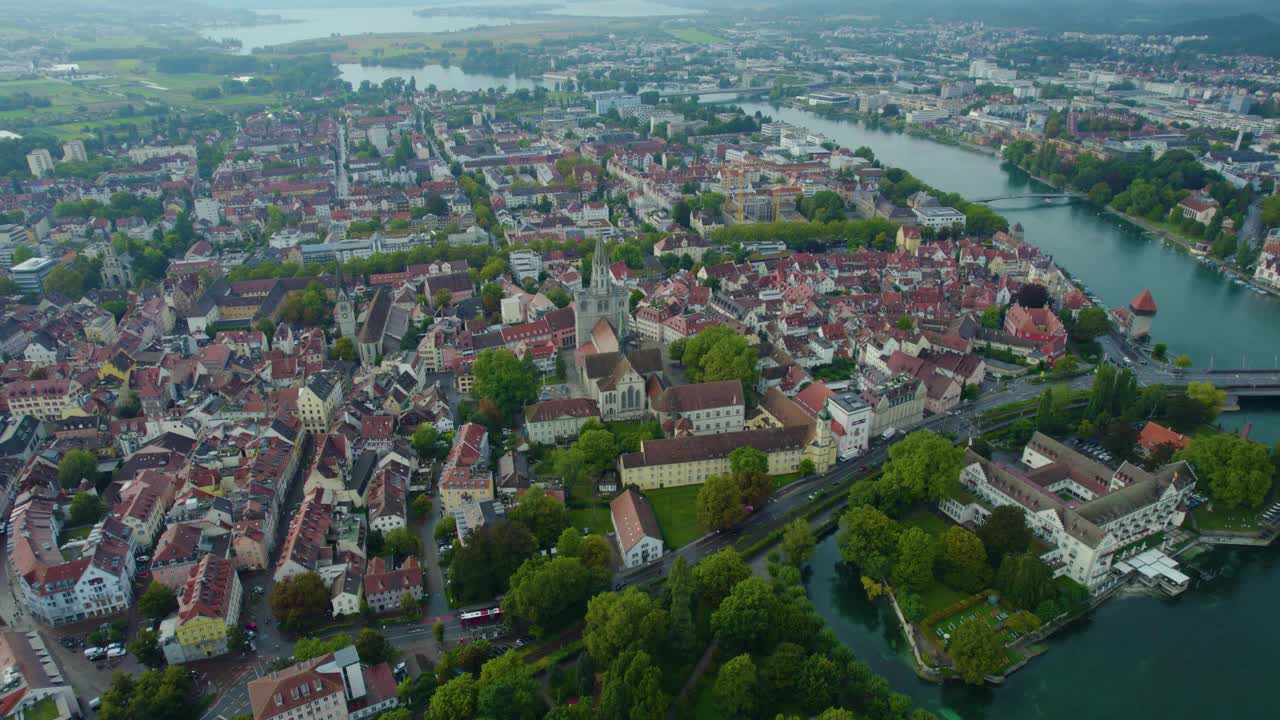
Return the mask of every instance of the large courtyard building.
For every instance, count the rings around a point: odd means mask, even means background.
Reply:
[[[1119,551],[1153,535],[1180,525],[1184,517],[1186,499],[1197,481],[1190,467],[1184,461],[1166,465],[1153,474],[1127,461],[1114,471],[1041,433],[1036,433],[1024,448],[1019,468],[986,459],[969,449],[959,478],[964,491],[940,500],[939,509],[959,523],[981,525],[996,506],[1013,505],[1023,510],[1029,529],[1050,547],[1040,557],[1055,570],[1055,575],[1064,575],[1098,593],[1119,579],[1112,567]]]

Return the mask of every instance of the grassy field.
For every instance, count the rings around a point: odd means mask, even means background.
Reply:
[[[576,529],[588,529],[591,533],[605,535],[613,531],[609,509],[600,505],[587,508],[573,508],[568,510],[568,517],[570,526]]]
[[[678,39],[695,44],[704,44],[723,43],[728,41],[723,38],[701,30],[690,28],[683,28],[668,30],[670,34]]]
[[[700,485],[646,491],[644,495],[649,499],[667,545],[673,548],[678,548],[702,536],[703,532],[697,521],[696,498]]]

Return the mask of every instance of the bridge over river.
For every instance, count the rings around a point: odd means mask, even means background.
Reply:
[[[1043,199],[1047,200],[1058,199],[1078,200],[1085,199],[1086,196],[1080,193],[1064,192],[1043,192],[1041,193],[1021,193],[982,198],[971,200],[971,202],[980,203],[992,203],[1006,200],[1021,199]]]

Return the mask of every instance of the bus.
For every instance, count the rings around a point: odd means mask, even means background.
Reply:
[[[464,612],[459,615],[460,624],[464,627],[473,627],[502,621],[502,611],[500,607],[491,608]]]

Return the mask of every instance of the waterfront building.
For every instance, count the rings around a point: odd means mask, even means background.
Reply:
[[[1145,289],[1125,307],[1111,309],[1112,319],[1126,336],[1135,339],[1149,337],[1152,323],[1157,312],[1158,308],[1149,289]]]
[[[1192,493],[1196,479],[1189,465],[1178,461],[1152,473],[1128,462],[1113,470],[1041,433],[1036,433],[1024,448],[1020,468],[985,459],[969,448],[959,480],[963,489],[940,500],[939,509],[957,522],[980,527],[995,507],[1011,505],[1023,510],[1028,526],[1038,538],[1050,547],[1040,555],[1057,576],[1067,576],[1095,593],[1106,589],[1119,578],[1112,573],[1112,564],[1118,552],[1157,533],[1179,526],[1184,518],[1187,497]]]

